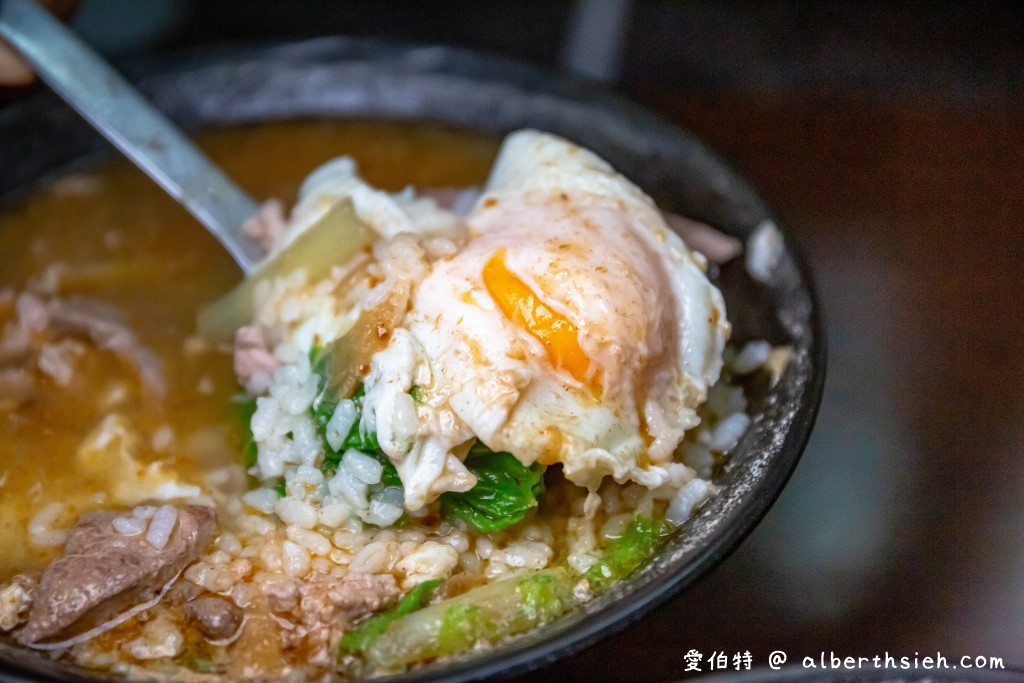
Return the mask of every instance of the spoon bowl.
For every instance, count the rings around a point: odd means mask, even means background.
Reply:
[[[59,22],[31,0],[4,0],[0,5],[0,36],[17,49],[53,90],[111,143],[185,208],[219,240],[246,274],[254,271],[264,254],[259,244],[245,235],[242,229],[245,220],[257,213],[257,205],[190,142],[185,135],[108,64]]]

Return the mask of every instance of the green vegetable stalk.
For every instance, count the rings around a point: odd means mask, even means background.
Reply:
[[[539,572],[528,577],[520,582],[517,589],[520,596],[522,610],[527,618],[538,623],[545,623],[554,619],[564,611],[565,604],[561,593],[564,587],[561,583],[558,576],[548,572]]]
[[[611,541],[607,547],[601,560],[587,571],[584,576],[589,582],[592,589],[598,591],[605,589],[615,582],[625,578],[648,561],[660,547],[670,534],[673,528],[668,522],[652,519],[643,515],[637,515],[631,524],[620,537]]]
[[[519,462],[513,455],[503,452],[494,452],[479,441],[471,449],[464,463],[477,478],[478,482],[471,490],[459,493],[450,492],[443,494],[440,498],[444,512],[461,519],[477,530],[487,533],[498,531],[522,520],[530,509],[538,505],[538,499],[544,492],[543,474],[545,469],[543,465],[535,463],[528,467]]]
[[[401,670],[415,663],[462,652],[482,642],[492,644],[552,621],[578,604],[572,590],[577,581],[562,567],[535,571],[528,576],[509,579],[482,586],[457,597],[397,617],[388,612],[386,623],[370,620],[362,627],[372,632],[370,637],[353,632],[344,637],[341,653],[361,655],[371,667],[384,670]],[[609,543],[600,562],[584,573],[592,588],[599,591],[628,576],[651,558],[672,531],[671,525],[639,514],[621,536]]]
[[[300,268],[305,268],[310,283],[330,274],[331,267],[347,262],[362,250],[370,246],[376,238],[375,232],[356,215],[351,199],[347,198],[335,203],[324,215],[281,250],[271,255],[259,265],[258,269],[222,298],[202,309],[197,317],[197,328],[200,335],[209,340],[224,342],[230,341],[238,328],[250,322],[253,314],[253,299],[256,285],[263,280],[287,275]]]
[[[400,618],[410,614],[421,608],[429,599],[434,590],[444,582],[441,578],[420,583],[401,599],[397,605],[392,609],[372,617],[363,622],[359,627],[345,634],[339,641],[339,657],[349,654],[359,654],[368,649],[388,628],[391,623]]]
[[[576,604],[572,594],[574,581],[563,568],[555,568],[536,572],[526,577],[508,579],[474,589],[460,596],[435,604],[393,621],[362,652],[373,667],[390,670],[402,669],[414,663],[464,651],[479,642],[495,643],[548,622],[569,610]]]

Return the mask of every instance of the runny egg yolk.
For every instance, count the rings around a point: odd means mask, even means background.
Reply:
[[[588,384],[587,377],[590,361],[579,345],[577,328],[571,321],[550,308],[521,280],[505,266],[503,249],[496,252],[484,266],[482,277],[488,292],[497,303],[506,318],[529,333],[543,344],[552,366],[566,371],[581,383]],[[600,396],[600,386],[590,386],[596,396]]]

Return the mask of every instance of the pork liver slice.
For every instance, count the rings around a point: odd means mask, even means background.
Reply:
[[[130,537],[119,534],[112,526],[112,521],[125,513],[110,511],[85,513],[72,530],[62,555],[43,572],[27,624],[17,637],[20,642],[28,645],[73,637],[110,619],[132,607],[155,598],[164,586],[189,564],[197,559],[216,533],[216,514],[212,508],[196,505],[179,508],[175,529],[164,548],[158,550],[145,540],[145,534]]]

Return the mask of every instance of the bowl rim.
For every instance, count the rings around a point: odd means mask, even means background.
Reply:
[[[510,87],[522,96],[530,96],[546,104],[580,107],[599,119],[604,116],[649,138],[670,141],[720,175],[726,192],[735,192],[742,211],[768,219],[772,216],[755,192],[705,145],[676,126],[602,86],[526,64],[458,48],[430,45],[416,45],[369,38],[328,37],[310,40],[204,47],[144,58],[127,68],[131,78],[163,109],[187,128],[210,123],[213,115],[218,126],[295,117],[276,110],[260,118],[242,106],[216,112],[226,101],[223,94],[216,94],[197,109],[182,106],[181,91],[167,88],[176,79],[187,86],[199,74],[222,79],[285,65],[300,71],[328,67],[393,69],[405,77],[425,79],[443,77],[478,86]],[[790,235],[785,235],[786,251],[798,289],[806,299],[805,337],[808,375],[800,385],[800,396],[780,443],[750,490],[743,493],[727,519],[718,522],[708,542],[691,551],[679,566],[643,580],[631,577],[628,599],[611,599],[593,611],[579,610],[571,627],[549,630],[542,638],[517,637],[482,652],[380,679],[390,681],[466,681],[519,675],[578,651],[622,630],[702,577],[729,555],[762,519],[789,479],[809,439],[823,392],[826,363],[824,323],[808,262]],[[68,157],[49,161],[51,171],[30,179],[0,175],[0,195],[39,184],[81,162],[83,149],[94,153],[104,148],[90,131],[82,127],[67,147],[76,151]],[[41,93],[0,111],[0,132],[33,116],[50,126],[55,119],[74,120],[73,113],[54,111],[55,97]],[[14,681],[45,680],[45,674],[17,664],[0,677]],[[739,235],[749,234],[754,226],[750,218],[719,227]],[[331,111],[311,111],[305,115],[330,117]]]

